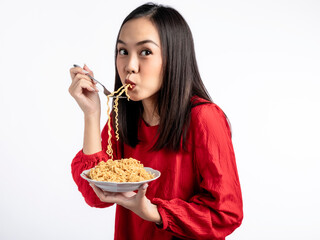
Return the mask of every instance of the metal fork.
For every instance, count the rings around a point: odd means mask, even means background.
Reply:
[[[107,90],[105,86],[93,77],[88,73],[86,75],[93,81],[98,83],[99,84],[103,87],[103,93],[107,96],[111,94],[112,93],[108,90]],[[80,67],[79,65],[75,64],[72,65],[75,67]],[[119,98],[128,98],[124,96],[123,96],[119,96]],[[117,97],[115,96],[109,96],[112,97]]]

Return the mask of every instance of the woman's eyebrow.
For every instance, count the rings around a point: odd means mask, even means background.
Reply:
[[[135,44],[137,46],[142,45],[146,43],[151,43],[157,46],[158,47],[160,46],[153,41],[151,40],[142,40],[144,41],[140,41]],[[117,43],[120,43],[126,45],[126,43],[120,39],[118,39]]]

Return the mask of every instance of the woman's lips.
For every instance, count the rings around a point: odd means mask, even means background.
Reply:
[[[125,84],[130,84],[131,86],[130,85],[129,90],[133,90],[136,84],[131,81],[132,80],[126,79],[125,82]]]

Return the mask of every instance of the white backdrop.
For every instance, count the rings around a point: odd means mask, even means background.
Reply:
[[[320,96],[320,2],[315,0],[209,1],[175,1],[161,1],[161,3],[173,6],[185,17],[193,32],[198,62],[202,77],[213,99],[228,115],[233,127],[233,138],[244,201],[244,218],[242,226],[229,236],[228,240],[301,239],[320,239],[319,226],[320,155],[319,150]],[[70,165],[74,155],[82,148],[83,128],[83,116],[79,108],[68,92],[70,81],[69,68],[75,63],[82,65],[86,63],[94,72],[96,77],[112,89],[114,76],[114,49],[116,36],[121,23],[127,13],[146,1],[104,1],[100,0],[86,1],[42,1],[38,0],[20,1],[0,0],[0,67],[1,71],[0,104],[0,157],[1,161],[0,202],[0,239],[62,239],[113,239],[115,208],[97,209],[87,206],[72,179]],[[102,125],[106,120],[106,98],[101,96],[103,104]]]

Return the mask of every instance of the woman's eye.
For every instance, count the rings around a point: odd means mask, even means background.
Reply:
[[[143,50],[141,53],[142,56],[146,56],[151,54],[151,51],[147,50]]]
[[[127,51],[125,49],[121,49],[117,52],[119,52],[119,55],[127,55]]]

